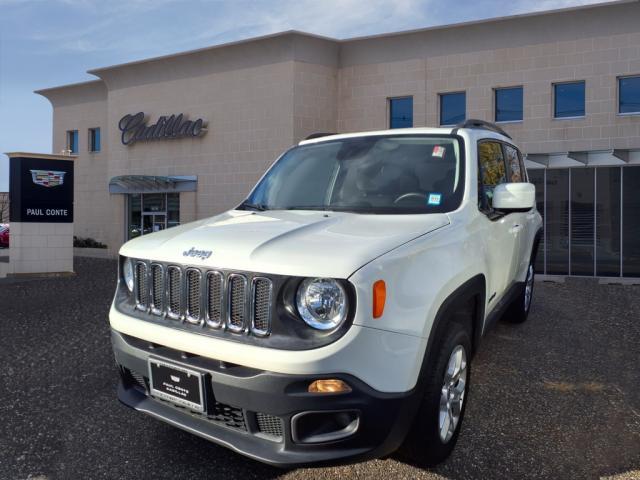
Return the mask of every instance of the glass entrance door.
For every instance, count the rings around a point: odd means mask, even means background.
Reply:
[[[179,193],[151,193],[147,194],[129,194],[127,205],[127,239],[131,239],[143,235],[163,230],[175,226],[179,224]]]
[[[155,213],[151,214],[145,213],[143,215],[143,234],[153,233],[166,229],[166,213]]]

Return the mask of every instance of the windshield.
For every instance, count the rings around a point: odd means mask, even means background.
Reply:
[[[371,136],[334,140],[295,147],[283,155],[266,174],[240,208],[264,210],[281,209],[352,211],[366,213],[439,213],[456,209],[461,201],[464,185],[464,170],[460,144],[457,138],[452,136],[397,135],[393,136]]]

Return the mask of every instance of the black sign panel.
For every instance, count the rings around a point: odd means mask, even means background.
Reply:
[[[74,198],[73,191],[73,161],[23,157],[11,157],[10,162],[10,222],[73,223],[73,204]]]

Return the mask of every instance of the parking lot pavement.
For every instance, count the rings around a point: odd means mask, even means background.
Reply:
[[[110,348],[107,314],[113,292],[116,272],[115,262],[76,258],[77,276],[69,278],[0,281],[0,358],[1,364],[0,415],[0,479],[70,479],[81,478],[136,479],[155,478],[203,479],[402,478],[448,479],[585,478],[640,478],[640,286],[600,286],[594,280],[570,279],[563,285],[538,284],[529,322],[518,326],[500,324],[487,337],[473,363],[473,374],[465,423],[455,452],[447,462],[433,471],[421,470],[391,458],[335,468],[279,470],[255,462],[121,406],[114,397],[117,376]]]

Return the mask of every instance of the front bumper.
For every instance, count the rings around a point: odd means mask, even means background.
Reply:
[[[308,465],[336,464],[384,456],[397,449],[403,440],[419,405],[420,393],[415,389],[406,393],[388,393],[378,392],[353,376],[346,374],[299,375],[275,373],[210,359],[150,343],[112,330],[112,340],[116,362],[120,367],[121,379],[118,389],[118,398],[123,404],[262,462],[285,467]],[[196,413],[148,395],[148,356],[158,357],[168,361],[182,364],[204,373],[206,413]],[[310,382],[322,378],[338,378],[348,383],[352,390],[349,394],[311,394],[306,391]]]

